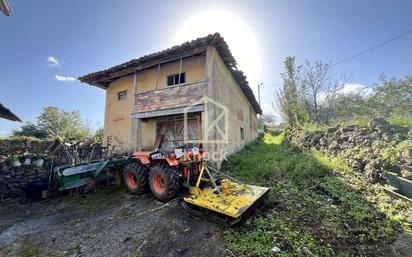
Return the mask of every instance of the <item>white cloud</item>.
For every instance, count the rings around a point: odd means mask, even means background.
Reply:
[[[371,89],[364,85],[355,83],[348,83],[347,85],[346,83],[341,91],[342,94],[347,95],[364,93],[365,94],[370,94],[371,90]]]
[[[49,56],[47,59],[47,64],[48,62],[49,67],[61,67],[61,61],[54,57],[53,56]]]
[[[264,114],[272,113],[274,110],[273,105],[271,103],[267,102],[263,102],[261,103],[261,107],[262,109]]]
[[[352,95],[359,95],[357,94],[365,95],[369,95],[372,93],[372,89],[365,85],[354,83],[346,83],[338,93],[345,96]],[[328,96],[328,92],[322,91],[318,93],[318,99],[319,103],[323,104]]]
[[[55,79],[59,81],[66,82],[72,82],[77,80],[76,78],[68,76],[65,76],[55,75]]]

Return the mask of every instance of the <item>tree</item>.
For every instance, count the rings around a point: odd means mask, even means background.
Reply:
[[[25,136],[28,137],[34,137],[40,139],[45,139],[48,135],[47,131],[45,131],[41,129],[36,125],[30,122],[28,122],[22,126],[20,130],[16,130],[12,131],[12,136],[17,137]]]
[[[59,136],[64,139],[71,139],[78,140],[85,137],[90,135],[90,131],[87,127],[82,120],[79,111],[67,112],[54,106],[50,106],[48,107],[44,107],[43,111],[37,119],[37,122],[35,123],[28,122],[22,126],[20,130],[16,130],[12,132],[12,136],[24,136],[35,137],[41,139],[51,139]]]
[[[320,110],[321,106],[320,107],[319,101],[325,100],[325,95],[323,95],[324,99],[320,99],[322,93],[325,93],[324,89],[329,82],[329,75],[330,65],[321,61],[316,61],[313,65],[306,59],[303,76],[303,82],[307,91],[304,95],[308,94],[308,101],[306,102],[308,110],[308,112],[311,116],[312,121],[318,123],[320,122],[319,115]]]
[[[372,116],[370,109],[367,102],[369,97],[367,91],[361,90],[363,91],[344,94],[339,94],[334,103],[334,111],[335,111],[334,115],[330,115],[337,121],[344,120],[349,120],[355,117],[368,116]]]
[[[380,116],[385,118],[398,117],[412,117],[412,77],[407,77],[403,79],[395,80],[397,79],[386,80],[384,76],[379,77],[381,81],[366,91],[365,90],[357,93],[342,95],[335,101],[336,109],[335,119],[348,119],[361,116],[365,117]]]
[[[281,90],[277,93],[277,99],[276,104],[278,108],[278,112],[286,123],[291,126],[296,126],[301,125],[309,121],[308,116],[305,107],[305,91],[306,93],[305,85],[301,79],[301,66],[296,66],[295,61],[295,57],[287,57],[284,63],[285,72],[280,74],[283,79],[283,86]]]
[[[95,142],[102,143],[103,139],[104,132],[103,127],[102,129],[101,127],[97,129],[94,134],[93,138]]]
[[[313,64],[306,60],[304,66],[297,66],[294,57],[287,57],[284,63],[284,72],[280,74],[283,79],[283,87],[276,95],[276,107],[284,122],[290,126],[299,126],[309,122],[324,124],[361,117],[381,116],[386,118],[390,118],[409,121],[412,114],[412,77],[406,77],[403,79],[392,79],[388,80],[383,76],[380,77],[380,82],[369,88],[365,87],[363,90],[355,92],[345,92],[345,87],[350,81],[350,77],[344,74],[339,76],[332,73],[330,64],[318,61]]]
[[[387,117],[394,115],[408,116],[412,116],[412,77],[406,77],[400,80],[392,79],[388,80],[382,75],[380,78],[380,83],[377,85],[375,85],[375,89],[373,93],[370,97],[368,103],[370,110],[376,115]]]
[[[59,136],[65,139],[73,139],[77,140],[84,137],[89,136],[90,132],[81,119],[80,113],[77,111],[67,112],[58,108],[54,106],[43,107],[43,111],[37,119],[37,125],[42,131],[47,131],[49,139],[58,136]]]
[[[326,124],[330,124],[331,120],[335,118],[336,118],[336,114],[337,106],[336,104],[342,96],[343,94],[343,89],[348,82],[350,80],[346,78],[343,78],[329,84],[329,86],[323,91],[324,99],[321,108],[321,114],[319,118],[319,123]]]
[[[266,114],[262,114],[260,118],[262,126],[263,125],[270,126],[274,126],[275,124],[275,117],[274,115]]]

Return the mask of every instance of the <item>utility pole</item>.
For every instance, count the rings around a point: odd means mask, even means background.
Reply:
[[[258,98],[259,106],[261,106],[261,101],[260,92],[260,88],[263,84],[263,82],[257,84],[258,88]],[[262,116],[260,113],[259,118],[259,128],[260,130],[261,122],[261,116]]]
[[[264,84],[262,82],[257,84],[258,88],[258,100],[260,106],[261,104],[260,91],[260,87]]]

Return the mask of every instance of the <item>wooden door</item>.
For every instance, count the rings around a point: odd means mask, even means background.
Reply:
[[[157,122],[157,135],[163,135],[163,139],[160,145],[159,149],[168,149],[172,150],[185,144],[184,139],[184,120],[180,118],[180,119],[161,120]],[[201,137],[199,136],[200,128],[200,117],[195,117],[187,119],[187,140],[196,140]],[[190,146],[194,144],[190,144]]]

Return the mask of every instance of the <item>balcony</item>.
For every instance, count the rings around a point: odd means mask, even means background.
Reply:
[[[184,112],[183,108],[192,104],[207,94],[207,82],[204,80],[200,81],[192,82],[164,88],[152,91],[149,91],[135,94],[135,103],[133,115],[136,118],[146,118],[165,115],[170,115]],[[201,111],[202,107],[198,107],[193,110]]]

